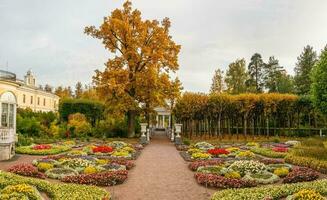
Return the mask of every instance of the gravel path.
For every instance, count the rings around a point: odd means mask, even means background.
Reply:
[[[210,199],[211,196],[216,190],[206,188],[197,184],[194,178],[194,173],[188,169],[188,163],[184,161],[172,143],[163,135],[155,135],[150,144],[143,150],[141,155],[136,161],[136,166],[129,173],[127,181],[124,184],[108,188],[108,189],[114,196],[113,200],[203,200]]]

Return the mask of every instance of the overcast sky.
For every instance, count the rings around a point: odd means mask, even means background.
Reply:
[[[225,71],[229,63],[238,58],[244,58],[248,61],[255,52],[260,52],[265,60],[272,55],[279,59],[281,64],[292,74],[296,59],[305,45],[310,44],[319,52],[327,43],[327,0],[194,0],[133,0],[133,7],[138,9],[142,12],[143,18],[160,20],[168,16],[172,21],[171,34],[176,43],[183,45],[179,57],[180,69],[178,73],[185,90],[206,92],[210,89],[211,79],[215,69],[219,67]],[[8,70],[14,72],[21,78],[27,70],[31,69],[36,74],[39,85],[47,83],[54,86],[63,85],[74,85],[78,81],[85,83],[91,83],[91,78],[95,69],[103,69],[103,65],[108,58],[108,54],[100,42],[88,36],[83,33],[84,27],[90,25],[100,25],[104,16],[108,16],[113,9],[122,7],[124,0],[0,0],[0,69],[7,69],[8,61]]]

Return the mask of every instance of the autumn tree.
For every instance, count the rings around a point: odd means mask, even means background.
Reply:
[[[251,60],[248,66],[249,79],[248,79],[246,83],[247,83],[248,90],[251,92],[259,93],[263,91],[264,81],[263,82],[263,77],[264,63],[260,54],[259,53],[255,53],[251,58]]]
[[[83,91],[82,83],[81,82],[77,82],[75,86],[75,93],[74,91],[75,95],[75,98],[81,98]]]
[[[150,77],[155,81],[159,80],[165,73],[169,78],[169,74],[178,70],[178,54],[180,50],[180,46],[173,41],[169,31],[170,25],[170,21],[167,17],[160,23],[156,20],[143,20],[140,11],[136,9],[132,11],[132,2],[126,1],[121,9],[115,9],[109,16],[104,18],[102,25],[98,28],[91,26],[85,28],[85,33],[102,41],[103,45],[112,54],[105,65],[106,67],[104,71],[97,70],[93,79],[100,96],[105,99],[109,106],[115,111],[126,113],[128,124],[128,136],[133,138],[135,131],[135,118],[140,108],[140,104],[146,104],[144,95],[158,95],[158,87],[146,87],[145,89],[141,83]]]
[[[61,98],[61,99],[68,98],[72,98],[72,91],[70,86],[63,88],[65,87],[59,86],[55,89],[55,94]]]
[[[229,67],[226,73],[225,81],[227,86],[227,92],[231,94],[238,94],[243,93],[246,91],[246,87],[245,83],[248,77],[246,70],[245,63],[245,59],[237,59],[236,61],[230,64],[229,63]]]
[[[309,94],[312,81],[311,82],[310,75],[313,67],[317,60],[317,56],[316,53],[311,46],[307,45],[308,46],[304,47],[303,51],[299,57],[298,56],[297,61],[295,69],[294,68],[295,73],[294,82],[295,80],[296,93],[302,95],[307,95]]]
[[[210,93],[222,93],[224,89],[224,80],[223,73],[224,73],[221,69],[217,69],[216,71],[215,69],[214,77],[213,75],[211,87],[210,89]]]

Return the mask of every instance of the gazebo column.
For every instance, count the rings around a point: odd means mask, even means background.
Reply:
[[[157,113],[156,118],[156,127],[160,126],[159,125],[159,115]]]

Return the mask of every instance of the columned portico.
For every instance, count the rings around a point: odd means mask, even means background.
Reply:
[[[167,128],[171,127],[171,114],[170,110],[167,109],[163,107],[158,107],[154,109],[156,112],[157,113],[156,118],[156,123],[155,127],[158,128]]]

